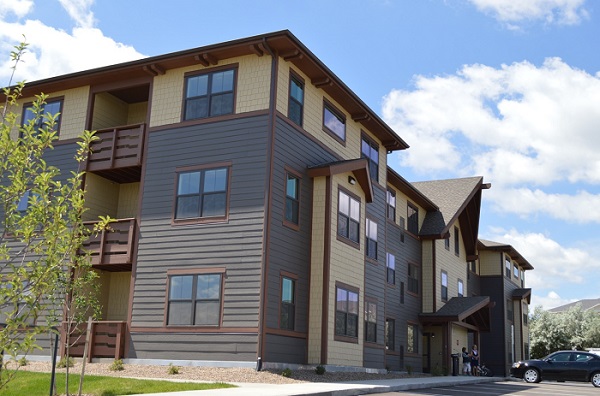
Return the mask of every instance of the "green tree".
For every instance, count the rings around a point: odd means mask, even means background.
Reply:
[[[53,149],[53,142],[57,141],[56,126],[58,114],[44,113],[45,94],[38,95],[33,103],[31,120],[21,126],[17,110],[25,83],[19,83],[11,88],[3,88],[2,95],[0,133],[0,217],[2,226],[0,239],[0,348],[4,353],[3,367],[40,348],[38,340],[44,334],[56,332],[64,313],[71,323],[81,323],[87,315],[94,315],[98,310],[94,283],[96,275],[91,269],[89,257],[80,248],[91,232],[83,224],[82,216],[85,212],[82,172],[74,172],[64,176],[57,167],[49,165],[44,159],[44,154]],[[83,131],[74,160],[80,164],[84,163],[95,138],[93,132]],[[17,46],[11,54],[13,73],[27,47],[24,43]],[[0,389],[13,378],[14,372],[2,370]],[[110,219],[102,218],[96,231],[106,226]]]

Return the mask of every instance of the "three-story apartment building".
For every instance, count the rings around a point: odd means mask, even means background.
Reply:
[[[426,371],[450,366],[450,354],[480,339],[481,331],[497,332],[491,315],[504,301],[483,293],[483,273],[471,271],[481,249],[477,239],[482,190],[490,187],[479,177],[412,184],[387,166],[387,154],[409,146],[289,31],[281,31],[28,83],[23,93],[23,119],[27,120],[27,106],[36,92],[48,93],[47,111],[59,112],[59,140],[47,159],[67,173],[78,165],[72,160],[78,134],[85,129],[96,130],[99,138],[86,165],[86,221],[105,214],[117,219],[113,229],[88,242],[94,268],[100,273],[103,316],[95,325],[92,357],[120,357],[139,362],[191,361],[199,364],[251,366],[260,365],[320,364],[402,370],[409,366]],[[524,336],[515,338],[515,350],[523,351]]]

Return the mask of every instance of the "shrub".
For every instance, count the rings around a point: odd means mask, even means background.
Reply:
[[[316,365],[315,372],[316,374],[321,375],[325,374],[326,370],[324,366],[322,365],[318,365],[317,367]]]
[[[288,378],[292,376],[292,370],[288,368],[286,368],[282,371],[281,375]]]
[[[20,367],[25,366],[29,365],[28,364],[28,360],[24,357],[23,357],[18,360],[18,364]]]
[[[109,370],[114,371],[121,371],[125,369],[124,366],[122,359],[115,359],[109,367]]]
[[[174,365],[171,363],[170,362],[167,372],[170,375],[175,375],[180,373],[179,367]]]
[[[74,365],[74,361],[73,357],[69,356],[70,357],[62,357],[59,361],[56,366],[58,368],[66,368],[68,364],[68,367],[73,367]]]

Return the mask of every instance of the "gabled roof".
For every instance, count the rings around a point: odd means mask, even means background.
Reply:
[[[512,299],[515,300],[526,300],[529,305],[531,301],[531,288],[518,288],[520,289],[515,289],[512,294]]]
[[[308,76],[310,83],[326,92],[348,112],[353,120],[361,124],[381,140],[384,147],[389,151],[405,149],[409,147],[395,132],[326,66],[288,30],[280,31],[166,54],[59,76],[27,83],[23,91],[25,97],[43,92],[48,93],[82,86],[112,83],[120,81],[143,81],[147,83],[151,77],[165,74],[167,70],[195,65],[216,66],[221,60],[247,55],[255,55],[261,57],[273,53],[290,62]]]
[[[508,244],[500,243],[487,240],[483,239],[478,239],[478,250],[487,250],[503,252],[507,254],[515,261],[525,270],[533,270],[534,268],[518,251]]]
[[[373,193],[367,159],[359,158],[359,159],[338,161],[315,165],[308,167],[308,175],[311,177],[328,176],[348,172],[352,172],[365,194],[365,199],[368,204],[373,201]]]
[[[489,331],[491,319],[490,314],[490,309],[496,304],[490,301],[490,296],[475,296],[473,297],[453,297],[447,302],[435,313],[423,313],[419,314],[419,318],[422,324],[425,325],[440,323],[457,322],[463,322],[478,327],[480,331]]]
[[[437,211],[439,210],[438,206],[416,188],[413,185],[392,169],[389,166],[387,169],[387,179],[388,183],[395,187],[404,194],[415,203],[422,207],[427,211]]]
[[[481,198],[481,190],[490,188],[490,184],[484,184],[482,176],[465,178],[428,181],[412,183],[414,187],[439,207],[439,211],[427,212],[419,236],[426,239],[443,239],[447,236],[453,223],[458,219],[468,258],[474,257],[476,253],[476,246],[480,214]]]
[[[572,308],[579,304],[584,311],[591,310],[595,311],[600,313],[600,298],[595,299],[584,299],[557,307],[548,310],[548,312],[558,313],[567,311]]]

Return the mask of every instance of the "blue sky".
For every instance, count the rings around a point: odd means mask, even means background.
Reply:
[[[8,52],[25,35],[31,49],[19,67],[17,79],[31,80],[280,30],[289,29],[403,138],[412,148],[389,156],[389,165],[410,181],[416,181],[480,175],[493,186],[483,196],[480,237],[513,245],[536,269],[526,274],[526,285],[533,288],[532,306],[541,305],[547,309],[583,298],[599,298],[600,243],[600,79],[600,4],[591,0],[388,0],[222,1],[174,0],[167,2],[95,0],[0,0],[0,86],[9,82]]]

